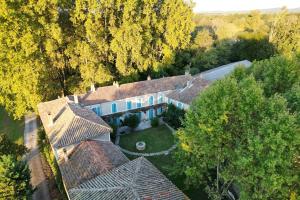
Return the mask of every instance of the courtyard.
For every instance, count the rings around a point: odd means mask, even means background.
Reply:
[[[134,132],[120,136],[120,140],[119,144],[122,148],[132,152],[147,153],[152,153],[159,152],[167,150],[173,146],[174,144],[174,137],[172,133],[168,128],[166,125],[160,125],[162,126],[154,127],[140,131]],[[146,143],[146,149],[142,151],[138,151],[136,148],[136,144],[138,141],[142,141]]]

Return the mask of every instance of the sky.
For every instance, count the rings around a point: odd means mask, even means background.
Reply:
[[[195,6],[194,11],[197,12],[201,12],[222,11],[239,11],[261,9],[276,8],[285,6],[288,8],[295,8],[300,7],[300,0],[193,0],[196,5]]]

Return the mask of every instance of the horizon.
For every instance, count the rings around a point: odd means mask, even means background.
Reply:
[[[196,13],[200,13],[221,12],[225,12],[246,11],[256,10],[273,9],[285,7],[289,9],[300,8],[300,1],[294,0],[245,0],[241,1],[231,0],[192,0],[195,4],[194,11]]]

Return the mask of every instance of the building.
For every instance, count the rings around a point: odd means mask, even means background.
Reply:
[[[121,126],[124,119],[129,113],[134,113],[138,115],[142,123],[145,123],[163,112],[165,105],[171,103],[182,109],[188,109],[193,99],[212,82],[222,78],[239,66],[243,66],[247,68],[251,65],[251,61],[244,60],[215,68],[193,76],[187,73],[184,75],[170,77],[166,77],[152,80],[148,76],[148,80],[124,84],[120,85],[116,82],[110,86],[100,87],[96,89],[92,84],[91,90],[85,94],[71,96],[70,98],[83,107],[93,110],[96,114],[104,119],[107,123],[119,125]],[[143,127],[147,127],[144,124]]]
[[[80,95],[74,95],[57,99],[52,101],[40,103],[38,107],[39,114],[62,175],[64,185],[69,198],[73,200],[94,199],[169,199],[179,200],[189,199],[154,166],[146,159],[141,157],[130,161],[110,140],[110,134],[112,130],[108,123],[114,123],[121,126],[125,117],[131,113],[138,115],[141,120],[142,127],[145,128],[151,119],[161,114],[167,105],[171,103],[181,109],[188,109],[192,101],[206,88],[214,81],[223,77],[239,66],[248,67],[252,64],[248,61],[240,61],[192,76],[188,74],[151,80],[137,82],[119,85],[116,81],[112,86],[96,88],[92,85],[88,93]]]

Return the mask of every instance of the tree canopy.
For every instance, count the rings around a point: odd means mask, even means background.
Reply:
[[[89,0],[63,1],[50,0],[28,1],[30,2],[20,1],[12,2],[7,0],[1,1],[0,28],[0,80],[1,92],[0,103],[5,106],[6,110],[18,119],[27,111],[36,108],[37,102],[76,92],[83,92],[91,83],[99,85],[111,83],[114,79],[123,82],[139,80],[141,75],[146,75],[159,71],[164,71],[165,67],[174,63],[176,51],[186,48],[190,42],[190,34],[193,30],[192,13],[191,5],[182,0],[163,0],[145,1],[131,0],[122,2],[111,0],[101,2]]]
[[[286,101],[283,97],[276,95],[269,98],[265,97],[263,90],[252,76],[239,80],[229,77],[214,84],[204,91],[191,106],[185,117],[182,128],[178,131],[179,149],[176,154],[177,165],[175,172],[186,175],[186,181],[188,185],[196,185],[203,182],[209,185],[210,194],[220,199],[224,196],[227,189],[231,184],[237,184],[241,192],[241,199],[287,199],[290,195],[292,191],[297,190],[299,179],[294,163],[295,159],[295,155],[299,155],[299,139],[295,116],[288,111]]]

